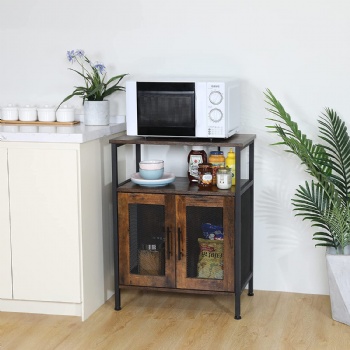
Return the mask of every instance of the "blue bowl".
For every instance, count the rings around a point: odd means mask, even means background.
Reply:
[[[148,180],[155,180],[160,179],[163,175],[164,172],[164,168],[160,169],[154,169],[150,170],[144,169],[139,169],[139,173],[142,178]]]

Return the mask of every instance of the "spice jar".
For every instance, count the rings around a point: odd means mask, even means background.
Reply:
[[[222,151],[212,151],[210,152],[209,163],[213,164],[212,165],[213,183],[215,185],[217,183],[216,176],[217,169],[220,167],[225,167],[225,159],[224,155]]]
[[[198,185],[199,189],[211,189],[212,185],[212,165],[209,163],[203,163],[199,165],[198,170],[198,174],[199,176],[198,181]]]
[[[232,173],[230,168],[228,167],[221,167],[217,169],[217,187],[220,189],[230,189],[232,185]]]

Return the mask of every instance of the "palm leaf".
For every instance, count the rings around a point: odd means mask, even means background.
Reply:
[[[341,195],[345,198],[349,198],[350,194],[350,140],[345,123],[340,118],[335,111],[326,108],[326,113],[322,115],[319,121],[320,138],[324,140],[328,144],[325,149],[331,161],[329,165],[332,169],[333,174],[330,179],[335,185]]]
[[[307,171],[313,178],[311,185],[307,182],[298,188],[292,202],[297,216],[301,216],[312,223],[312,227],[322,229],[313,234],[313,239],[319,242],[315,246],[330,246],[343,248],[350,243],[350,141],[345,124],[335,111],[327,108],[319,120],[320,139],[325,143],[317,145],[302,132],[270,90],[265,93],[267,109],[275,117],[267,119],[275,124],[267,126],[269,131],[275,134],[282,140],[272,145],[283,145],[287,147],[286,151],[295,154],[305,166]]]

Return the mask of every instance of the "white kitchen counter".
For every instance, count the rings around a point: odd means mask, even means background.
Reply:
[[[33,125],[22,125],[0,124],[0,141],[13,142],[47,142],[70,143],[83,143],[121,132],[126,130],[126,125],[124,120],[120,120],[120,122],[114,123],[107,126],[85,126],[85,124],[81,123],[71,126],[62,126],[40,125],[41,124]]]
[[[82,321],[86,319],[109,298],[114,294],[113,260],[112,209],[112,163],[110,139],[124,134],[126,129],[124,119],[106,126],[86,126],[82,123],[71,126],[57,126],[0,124],[0,303],[0,311],[81,316]],[[121,170],[125,161],[122,157],[118,166]],[[119,175],[125,180],[125,169]]]

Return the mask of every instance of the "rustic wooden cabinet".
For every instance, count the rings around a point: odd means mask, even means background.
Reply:
[[[111,140],[112,149],[114,223],[115,273],[115,310],[121,310],[120,288],[138,288],[162,291],[171,291],[201,293],[235,294],[235,318],[240,320],[240,295],[248,284],[248,294],[253,296],[253,235],[254,135],[236,135],[228,139],[216,141],[192,139],[137,138],[124,136]],[[136,171],[141,157],[141,144],[165,145],[175,145],[179,143],[192,146],[197,145],[216,147],[235,147],[236,155],[236,185],[227,190],[218,190],[215,185],[210,191],[199,190],[197,185],[190,184],[187,178],[177,177],[173,183],[163,187],[145,187],[134,184],[129,180],[119,184],[117,173],[118,147],[128,144],[136,144]],[[222,242],[203,240],[204,224],[211,224],[223,230],[223,238]],[[248,175],[246,179],[241,179],[241,153],[245,148],[248,152]],[[209,261],[203,259],[203,253],[218,259]]]
[[[120,276],[119,280],[121,285],[159,287],[211,291],[234,292],[233,282],[233,218],[232,213],[234,208],[233,197],[183,195],[131,193],[121,192],[118,196],[119,248],[120,254]],[[223,246],[223,253],[212,252],[207,254],[219,254],[222,261],[223,278],[197,278],[200,251],[198,239],[203,239],[202,224],[208,222],[223,226],[224,242],[215,242]],[[187,181],[180,182],[174,186],[188,186]],[[153,245],[153,249],[146,248]]]

